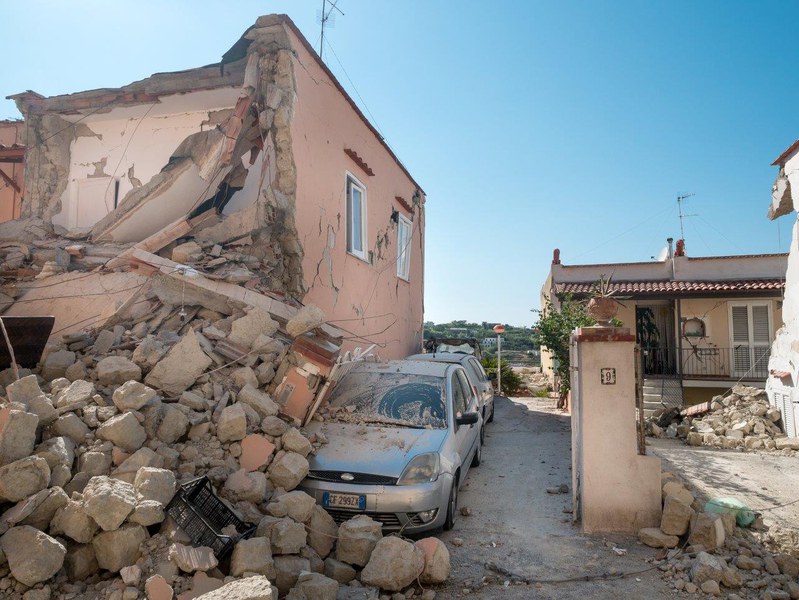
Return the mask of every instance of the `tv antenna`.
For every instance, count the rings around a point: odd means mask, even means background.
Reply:
[[[681,239],[685,240],[684,230],[684,226],[683,222],[684,218],[698,216],[698,214],[683,214],[682,202],[695,195],[695,193],[691,193],[677,196],[678,211],[680,223]]]
[[[322,0],[322,9],[320,14],[317,15],[321,25],[320,46],[319,55],[321,59],[323,54],[325,28],[329,20],[332,28],[335,23],[335,17],[334,10],[344,16],[344,13],[337,6],[337,2],[340,0]],[[327,8],[329,4],[331,8]]]

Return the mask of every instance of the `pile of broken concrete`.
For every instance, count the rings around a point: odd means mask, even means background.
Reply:
[[[431,537],[412,543],[396,536],[382,537],[382,525],[364,514],[339,525],[306,493],[295,489],[309,471],[308,456],[326,441],[322,434],[306,434],[297,422],[285,416],[270,394],[296,360],[269,314],[254,307],[226,316],[196,307],[187,315],[159,313],[134,325],[128,323],[94,333],[69,334],[61,342],[49,344],[37,371],[7,369],[0,374],[0,597],[25,600],[110,598],[114,600],[190,598],[291,599],[379,598],[379,589],[413,596],[420,586],[442,582],[449,576],[449,555],[443,543]],[[220,561],[209,547],[196,547],[165,511],[180,485],[200,476],[207,477],[224,503],[255,530],[248,539],[238,539],[229,558]],[[238,346],[258,350],[231,364],[215,352],[211,340],[234,342]],[[319,312],[301,310],[282,330],[301,332],[312,328]]]
[[[717,448],[751,450],[774,450],[792,454],[794,450],[799,450],[799,440],[786,437],[781,428],[781,414],[779,409],[769,405],[765,390],[744,386],[735,386],[729,396],[715,396],[712,401],[680,411],[673,409],[662,409],[653,414],[646,424],[649,435],[660,437],[683,438],[689,446],[711,446]]]
[[[716,512],[705,512],[693,493],[671,473],[662,473],[663,514],[659,528],[646,528],[639,531],[639,540],[647,546],[664,549],[661,558],[656,562],[665,579],[671,582],[674,591],[694,594],[700,591],[711,596],[720,596],[724,592],[726,598],[733,600],[751,598],[776,600],[780,599],[799,598],[799,558],[787,552],[772,553],[763,548],[749,531],[737,526],[735,510]],[[762,521],[759,516],[752,525],[752,529],[763,529]]]

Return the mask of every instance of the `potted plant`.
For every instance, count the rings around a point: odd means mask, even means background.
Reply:
[[[592,285],[591,296],[587,306],[587,311],[590,316],[596,320],[599,325],[604,326],[611,326],[613,320],[616,316],[618,311],[618,302],[612,297],[615,293],[611,286],[611,276],[606,277],[603,273],[597,282]]]

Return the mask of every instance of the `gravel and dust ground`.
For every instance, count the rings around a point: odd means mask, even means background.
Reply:
[[[488,424],[482,465],[470,471],[460,497],[459,505],[471,509],[471,516],[460,516],[454,530],[441,534],[451,553],[452,576],[448,584],[436,591],[438,600],[467,597],[520,599],[537,598],[565,600],[571,599],[674,598],[660,574],[645,559],[654,557],[655,551],[639,544],[634,536],[584,536],[571,522],[571,516],[563,511],[571,508],[571,494],[548,494],[545,489],[565,484],[571,488],[570,453],[570,418],[554,408],[555,400],[544,398],[497,398],[495,422]],[[508,579],[484,568],[489,560],[523,577],[539,580],[566,580],[594,575],[642,572],[621,579],[504,585]],[[481,588],[480,583],[487,574],[493,581]],[[452,544],[456,537],[464,541],[462,547]],[[620,556],[614,549],[614,545],[627,551]]]
[[[684,445],[683,440],[647,438],[650,453],[662,458],[662,470],[675,472],[692,485],[703,499],[730,497],[740,500],[754,511],[760,512],[771,536],[778,538],[784,549],[789,545],[796,546],[799,541],[799,494],[799,457],[765,452],[746,452]]]

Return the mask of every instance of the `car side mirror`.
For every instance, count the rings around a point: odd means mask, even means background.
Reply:
[[[487,379],[490,381],[494,381],[497,379],[497,375],[496,372],[492,372],[488,374],[487,375]]]
[[[478,423],[479,416],[477,412],[470,412],[457,417],[456,416],[456,421],[457,425],[470,425]]]

